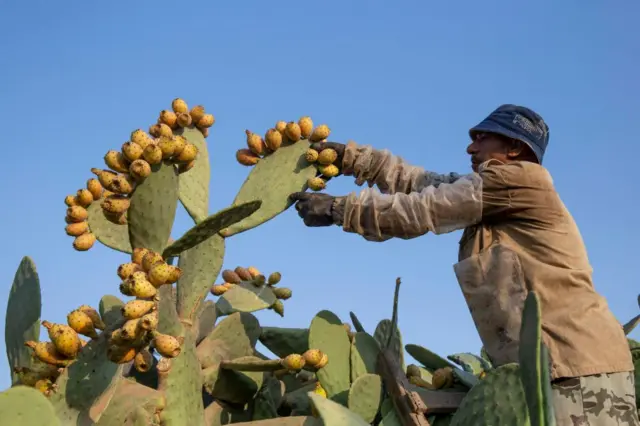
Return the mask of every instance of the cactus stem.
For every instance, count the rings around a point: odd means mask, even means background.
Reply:
[[[274,360],[256,360],[246,361],[248,360],[237,361],[233,360],[223,361],[220,364],[220,368],[229,370],[240,371],[250,371],[259,372],[276,371],[282,369],[281,359],[276,359]]]

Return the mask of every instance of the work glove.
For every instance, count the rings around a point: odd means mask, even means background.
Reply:
[[[321,193],[296,192],[291,194],[289,198],[296,203],[295,208],[306,226],[313,227],[336,225],[342,225],[344,216],[344,208],[346,201],[346,197],[336,197]]]
[[[322,150],[330,148],[336,151],[337,155],[337,160],[333,163],[338,166],[339,169],[342,169],[342,163],[346,146],[345,144],[334,142],[315,142],[310,145],[310,148],[316,150],[319,154]]]

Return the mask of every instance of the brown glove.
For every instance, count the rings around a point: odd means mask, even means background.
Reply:
[[[342,163],[346,146],[345,144],[334,142],[318,142],[310,144],[310,148],[316,150],[319,154],[323,150],[329,148],[335,150],[338,156],[337,157],[336,163],[341,170],[342,166]]]
[[[295,192],[288,197],[296,203],[295,208],[306,226],[313,227],[336,225],[343,225],[344,209],[346,197],[336,197],[321,193]]]

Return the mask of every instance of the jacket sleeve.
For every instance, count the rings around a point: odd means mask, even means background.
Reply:
[[[355,176],[357,185],[361,186],[366,182],[369,187],[376,185],[383,194],[403,193],[407,194],[421,190],[430,185],[437,186],[442,183],[452,183],[461,177],[458,173],[440,174],[427,171],[423,168],[407,164],[401,157],[392,155],[388,150],[376,150],[368,145],[358,145],[354,142],[349,142],[346,146],[342,164],[342,173],[347,176]]]
[[[452,183],[442,183],[437,186],[425,186],[421,191],[409,193],[382,194],[370,188],[362,190],[358,195],[352,193],[346,196],[342,226],[345,231],[359,234],[369,241],[385,241],[391,238],[411,239],[431,232],[437,235],[447,233],[479,223],[484,219],[488,220],[508,213],[510,204],[507,192],[503,191],[500,176],[495,170],[481,168],[479,172],[463,175]]]

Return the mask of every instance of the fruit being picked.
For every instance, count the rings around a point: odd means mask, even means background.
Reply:
[[[338,167],[332,164],[327,165],[319,166],[318,167],[318,171],[324,176],[328,178],[334,177],[339,175],[340,173]]]
[[[326,181],[320,177],[313,177],[315,178],[310,178],[307,183],[309,188],[313,190],[314,191],[320,191],[326,188]]]
[[[337,152],[333,149],[328,148],[321,151],[318,156],[318,163],[322,164],[323,165],[329,165],[336,161],[338,156]]]
[[[249,149],[241,149],[237,150],[236,154],[236,158],[238,162],[242,165],[247,166],[252,166],[258,163],[258,161],[261,159]]]
[[[328,126],[324,124],[323,124],[316,127],[310,137],[310,141],[313,142],[317,142],[325,140],[330,134],[330,130]]]

